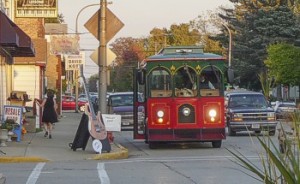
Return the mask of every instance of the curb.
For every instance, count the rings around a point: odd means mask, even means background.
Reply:
[[[115,148],[108,153],[96,154],[92,155],[91,157],[86,159],[87,160],[106,160],[123,159],[127,159],[128,157],[128,149],[117,143],[113,143]],[[31,163],[38,162],[49,162],[50,160],[44,158],[38,157],[28,156],[30,157],[22,156],[0,156],[0,163],[28,163],[33,162]]]
[[[0,157],[0,163],[19,163],[23,162],[21,163],[30,162],[48,162],[49,160],[39,157],[17,157],[19,156],[11,157],[7,157],[3,156],[5,157]]]
[[[118,150],[115,152],[106,153],[98,154],[91,158],[88,159],[93,160],[105,160],[122,159],[127,159],[128,157],[128,149],[127,149],[121,145],[119,144],[114,143]]]

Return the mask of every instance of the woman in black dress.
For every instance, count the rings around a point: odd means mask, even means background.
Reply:
[[[52,131],[53,123],[58,122],[56,110],[57,106],[56,102],[54,98],[54,94],[50,91],[48,91],[47,94],[47,98],[43,99],[42,103],[38,103],[40,102],[37,100],[37,104],[41,107],[43,107],[43,109],[42,122],[44,123],[44,127],[46,132],[45,133],[45,137],[49,136],[49,139],[53,138],[52,137],[51,133]]]

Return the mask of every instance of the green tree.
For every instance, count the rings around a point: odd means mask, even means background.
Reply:
[[[60,24],[64,23],[64,15],[61,13],[57,15],[59,16],[55,18],[45,18],[45,23],[60,23]]]
[[[267,57],[267,52],[266,50],[268,45],[279,42],[283,42],[292,43],[295,38],[299,35],[300,31],[296,17],[291,10],[286,6],[281,6],[287,4],[287,1],[274,1],[246,0],[242,1],[234,0],[230,1],[236,3],[235,9],[223,9],[226,14],[220,14],[220,17],[224,20],[228,22],[234,33],[233,40],[234,45],[233,48],[233,61],[232,63],[238,74],[240,76],[242,87],[253,89],[260,89],[260,83],[257,77],[258,74],[265,69],[264,61]]]
[[[282,44],[278,44],[270,45],[267,50],[268,53],[268,57],[265,62],[266,65],[269,69],[271,75],[275,78],[277,83],[281,84],[297,86],[300,86],[300,48],[290,44],[280,43]]]
[[[224,29],[223,24],[218,16],[218,14],[217,10],[215,11],[207,11],[207,12],[200,15],[195,19],[191,21],[190,20],[190,25],[193,29],[197,29],[199,33],[200,40],[199,43],[204,46],[205,53],[206,52],[210,52],[218,54],[221,54],[225,52],[225,49],[221,47],[220,41],[217,40],[212,37],[212,35],[220,34],[220,30]],[[225,43],[227,39],[226,49],[227,48],[228,48],[229,39],[229,35],[228,31],[224,31],[224,37]]]
[[[132,74],[133,68],[137,67],[138,63],[144,59],[145,58],[145,54],[143,46],[144,40],[142,39],[136,39],[129,37],[122,37],[124,38],[119,38],[117,39],[111,44],[112,50],[116,55],[117,57],[115,60],[114,66],[110,68],[111,72],[111,84],[108,89],[108,90],[113,91],[131,91],[132,87],[133,73]]]
[[[148,53],[148,55],[152,55],[156,53],[163,48],[170,45],[174,46],[179,45],[195,45],[200,42],[200,35],[197,29],[195,29],[191,28],[190,24],[186,24],[185,23],[177,25],[175,24],[171,25],[169,29],[165,28],[160,29],[158,28],[154,28],[150,31],[150,35],[149,37],[145,39],[147,43],[146,42],[146,46]]]
[[[99,78],[98,74],[95,74],[91,76],[90,77],[88,81],[89,85],[89,91],[92,92],[97,92],[98,91],[97,86],[97,82],[99,79]]]

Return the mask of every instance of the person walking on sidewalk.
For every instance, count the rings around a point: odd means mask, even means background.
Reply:
[[[46,131],[44,136],[46,137],[49,136],[49,139],[52,139],[52,137],[51,133],[53,128],[53,124],[56,122],[58,122],[56,110],[57,106],[56,101],[55,101],[53,92],[49,91],[47,93],[47,98],[43,99],[44,100],[40,103],[38,99],[36,99],[36,103],[41,107],[43,107],[42,121],[44,124],[45,131]]]

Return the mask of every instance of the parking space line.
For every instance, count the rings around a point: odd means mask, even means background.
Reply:
[[[99,178],[101,182],[101,184],[110,184],[110,180],[105,169],[105,167],[104,163],[98,163],[97,167],[98,173]]]
[[[34,169],[31,173],[31,174],[28,179],[26,183],[27,184],[35,184],[37,182],[37,178],[38,179],[41,172],[43,168],[46,163],[38,163]]]

